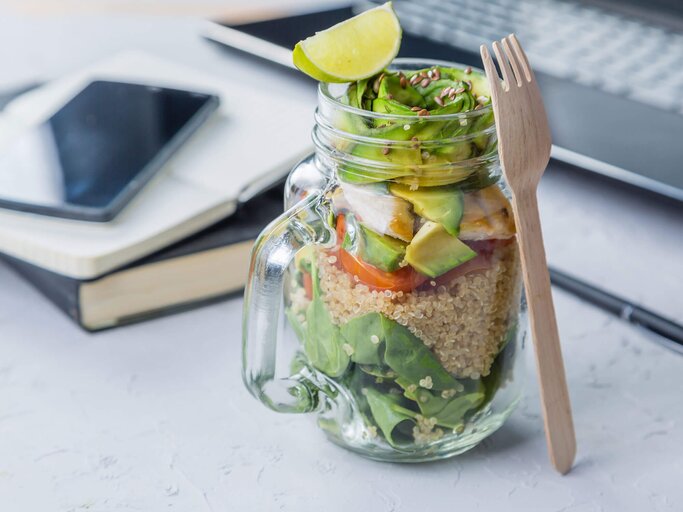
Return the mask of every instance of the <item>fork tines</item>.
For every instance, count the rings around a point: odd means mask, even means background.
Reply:
[[[496,41],[492,43],[494,53],[495,53],[502,76],[503,83],[498,85],[506,92],[510,90],[510,84],[515,83],[518,88],[522,86],[523,81],[530,82],[536,81],[533,72],[529,64],[528,59],[519,42],[513,33],[508,36],[503,38],[500,42]],[[490,54],[486,45],[481,45],[480,50],[487,76],[491,77],[500,76],[496,69]]]

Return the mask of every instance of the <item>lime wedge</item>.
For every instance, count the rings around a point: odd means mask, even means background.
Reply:
[[[341,83],[351,82],[372,76],[388,66],[397,54],[400,46],[402,33],[399,21],[391,5],[390,1],[381,6],[371,9],[297,43],[293,52],[293,61],[295,66],[308,75],[320,81]]]

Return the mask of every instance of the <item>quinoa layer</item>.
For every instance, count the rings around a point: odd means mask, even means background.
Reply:
[[[456,278],[449,282],[425,291],[416,291],[408,293],[371,290],[335,265],[334,258],[321,253],[319,258],[320,278],[323,299],[335,323],[343,324],[355,317],[372,312],[379,312],[405,326],[428,346],[448,371],[460,378],[477,378],[488,375],[492,364],[518,311],[519,297],[521,290],[517,245],[513,243],[496,249],[492,256],[492,266],[486,270],[470,273]]]

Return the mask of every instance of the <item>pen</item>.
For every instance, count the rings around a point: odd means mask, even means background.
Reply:
[[[550,277],[553,284],[594,305],[619,317],[649,332],[658,335],[652,338],[658,343],[672,350],[683,354],[683,326],[654,312],[605,291],[556,269],[549,268]]]

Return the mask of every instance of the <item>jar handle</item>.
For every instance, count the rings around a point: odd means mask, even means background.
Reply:
[[[301,373],[278,379],[275,374],[278,339],[278,330],[285,272],[296,253],[307,245],[328,243],[336,237],[325,221],[328,209],[322,198],[324,191],[315,191],[276,219],[264,230],[256,241],[251,255],[250,270],[244,296],[242,368],[244,382],[252,395],[276,412],[303,413],[315,411],[318,404],[318,389],[312,381]]]

